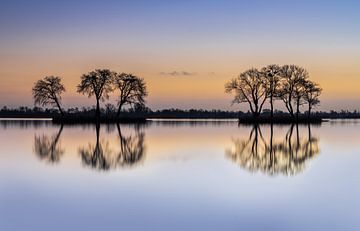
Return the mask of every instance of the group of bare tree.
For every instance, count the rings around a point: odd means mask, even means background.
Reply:
[[[282,66],[276,65],[269,65],[260,69],[252,68],[243,72],[237,77],[229,81],[225,86],[225,90],[227,93],[234,94],[234,98],[233,103],[248,103],[251,112],[254,117],[260,116],[264,105],[267,100],[270,105],[271,118],[273,118],[274,112],[274,100],[282,100],[291,117],[298,118],[300,113],[300,106],[307,104],[308,106],[307,114],[310,118],[312,108],[316,106],[320,103],[319,97],[322,91],[321,87],[316,83],[310,80],[309,79],[309,73],[302,67],[295,65],[286,65]]]
[[[274,115],[274,104],[275,100],[282,100],[292,118],[298,118],[300,113],[300,106],[307,104],[307,113],[310,118],[312,108],[316,106],[320,103],[319,97],[322,91],[321,87],[316,83],[309,79],[309,73],[303,68],[296,65],[268,65],[260,70],[253,68],[245,71],[235,78],[226,83],[225,87],[226,93],[234,93],[234,98],[233,103],[248,103],[250,110],[254,117],[258,117],[261,113],[264,105],[267,100],[270,106],[271,119]],[[131,74],[121,73],[117,73],[108,69],[97,69],[81,76],[81,81],[77,88],[77,92],[88,96],[89,97],[95,96],[96,102],[96,116],[100,117],[100,101],[104,101],[109,98],[109,94],[114,91],[118,91],[117,113],[118,117],[124,105],[137,106],[144,106],[147,93],[146,85],[144,79],[138,77]],[[43,79],[37,81],[32,89],[34,98],[36,104],[43,106],[51,105],[57,107],[62,115],[64,114],[61,105],[61,94],[65,92],[65,88],[61,82],[61,78],[57,76],[48,76]]]
[[[122,108],[126,105],[135,106],[133,105],[144,106],[147,93],[146,85],[144,79],[131,74],[123,73],[117,73],[108,69],[97,69],[81,76],[81,81],[77,88],[77,92],[88,96],[89,98],[95,95],[96,101],[96,116],[100,117],[100,101],[104,101],[109,98],[109,94],[114,91],[118,91],[118,99],[117,116],[119,116]],[[55,76],[46,76],[46,77],[36,82],[32,90],[34,99],[36,105],[47,106],[56,106],[62,115],[64,114],[61,105],[61,94],[65,92],[65,88],[61,81],[61,77]]]

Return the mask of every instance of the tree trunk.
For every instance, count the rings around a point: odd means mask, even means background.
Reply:
[[[293,119],[295,117],[292,107],[291,103],[289,103],[289,109],[290,107],[289,113],[290,111],[290,115]]]
[[[288,102],[284,101],[286,107],[291,117],[294,117],[294,114],[293,109],[291,103],[291,101]]]
[[[296,104],[297,109],[296,110],[296,117],[297,121],[299,118],[299,114],[300,110],[299,109],[300,103],[300,99],[297,99]]]
[[[55,99],[55,103],[56,103],[61,115],[64,116],[63,110],[62,109],[57,99]]]
[[[283,100],[284,103],[286,108],[290,114],[290,109],[287,102],[285,101],[287,100]]]
[[[255,104],[255,117],[258,117],[259,115],[259,108],[258,103],[256,100],[254,104]]]
[[[271,120],[273,117],[273,96],[271,93],[270,100],[271,114]]]
[[[308,113],[308,118],[310,118],[311,114],[311,106],[309,102]]]
[[[100,106],[99,99],[97,99],[96,110],[96,117],[99,118],[100,116]]]
[[[289,108],[291,110],[289,110],[291,117],[294,117],[294,113],[292,105],[292,98],[290,94],[288,102]]]
[[[119,104],[118,110],[117,113],[117,117],[119,117],[120,116],[122,104]]]

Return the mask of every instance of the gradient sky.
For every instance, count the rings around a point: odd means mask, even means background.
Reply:
[[[339,109],[360,109],[360,2],[347,0],[343,1],[322,0],[318,1],[270,1],[266,0],[244,1],[115,1],[68,1],[42,1],[0,0],[0,106],[32,105],[31,89],[35,81],[47,75],[62,75],[67,91],[63,99],[64,106],[92,105],[94,100],[76,93],[76,86],[79,82],[81,74],[86,73],[96,68],[108,68],[120,72],[129,72],[145,78],[149,89],[148,106],[154,109],[175,107],[184,108],[201,108],[238,109],[247,110],[247,105],[230,107],[231,97],[224,93],[224,82],[251,67],[261,67],[268,64],[298,64],[308,69],[311,79],[321,84],[324,90],[320,110]]]

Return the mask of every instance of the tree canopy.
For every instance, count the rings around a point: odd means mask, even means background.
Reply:
[[[319,97],[321,93],[321,88],[315,83],[309,80],[309,74],[305,68],[295,65],[286,65],[282,66],[276,65],[268,65],[260,70],[253,68],[242,72],[238,77],[231,80],[225,85],[225,91],[228,93],[234,93],[234,98],[232,103],[248,103],[250,110],[254,117],[259,116],[262,110],[264,104],[268,99],[270,106],[271,119],[273,117],[274,101],[278,99],[282,100],[291,117],[298,117],[300,113],[300,106],[307,104],[309,105],[308,110],[310,116],[312,107],[319,104]]]
[[[320,103],[319,96],[321,95],[322,89],[318,84],[310,81],[308,81],[305,83],[304,90],[304,100],[307,102],[308,106],[308,115],[309,117],[311,113],[311,109],[316,106]]]
[[[271,117],[273,117],[274,106],[273,106],[275,98],[278,96],[280,90],[281,84],[280,79],[281,81],[281,68],[279,65],[273,64],[262,68],[261,71],[263,73],[265,86],[267,90],[267,94],[269,98],[269,101],[271,109]]]
[[[264,83],[264,77],[263,73],[254,68],[252,68],[242,73],[236,78],[233,79],[225,85],[225,89],[227,93],[236,93],[234,98],[233,103],[241,103],[245,102],[249,104],[250,109],[254,116],[259,116],[265,101],[267,97],[267,90]]]
[[[147,92],[146,85],[144,79],[143,79],[131,74],[122,73],[120,74],[116,74],[114,78],[114,81],[115,89],[119,90],[118,101],[118,110],[117,114],[119,115],[122,107],[123,106],[127,104],[132,105],[139,105],[143,107],[145,104],[145,97],[146,97],[148,93]]]
[[[64,91],[65,93],[65,88],[61,82],[61,78],[57,76],[47,76],[42,79],[37,81],[32,89],[33,97],[35,101],[35,105],[48,106],[46,105],[57,106],[61,114],[63,114],[63,111],[61,107],[61,95]]]
[[[108,69],[97,69],[94,71],[92,71],[87,74],[82,75],[80,84],[77,87],[77,92],[88,96],[89,97],[95,96],[96,100],[96,114],[99,118],[100,114],[100,107],[99,102],[100,100],[104,101],[104,100],[109,98],[109,93],[114,90],[112,84],[115,73],[111,71]]]

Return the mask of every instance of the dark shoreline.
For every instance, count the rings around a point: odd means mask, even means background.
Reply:
[[[121,111],[120,117],[117,117],[117,113],[113,111],[102,110],[99,122],[104,123],[132,123],[143,122],[150,119],[177,120],[230,120],[236,120],[240,119],[240,123],[283,123],[287,124],[292,123],[318,123],[326,121],[330,119],[360,119],[360,111],[349,111],[345,110],[337,111],[314,111],[309,119],[306,113],[300,113],[298,119],[291,117],[289,113],[281,111],[274,111],[274,118],[272,119],[269,111],[265,110],[257,117],[253,117],[250,112],[217,110],[191,109],[185,110],[172,108],[152,111],[149,107],[145,109],[140,111],[128,110]],[[95,115],[96,111],[92,108],[84,108],[81,110],[77,108],[70,108],[65,111],[64,118],[60,118],[61,116],[57,110],[51,109],[43,109],[36,107],[32,108],[22,107],[11,109],[5,107],[0,110],[0,118],[34,119],[54,119],[55,122],[74,123],[96,123]]]
[[[84,124],[99,123],[104,124],[125,123],[133,123],[137,124],[146,123],[146,118],[144,117],[126,117],[106,116],[102,116],[98,118],[96,118],[92,116],[62,116],[64,117],[58,116],[56,116],[52,118],[52,122],[55,124]]]
[[[295,118],[288,116],[284,117],[273,117],[275,118],[267,117],[240,117],[239,120],[239,124],[319,124],[327,121],[326,119],[319,117],[312,117],[302,116],[298,118]]]
[[[298,118],[294,118],[289,116],[276,116],[272,118],[268,116],[255,117],[249,116],[242,116],[239,118],[229,117],[231,118],[221,117],[223,118],[215,117],[187,117],[181,116],[177,117],[173,116],[161,116],[163,117],[155,116],[157,117],[151,116],[146,117],[144,116],[123,116],[119,117],[113,116],[102,116],[98,119],[93,116],[80,115],[52,116],[27,116],[24,115],[16,117],[7,117],[0,116],[0,118],[9,119],[13,118],[16,119],[52,119],[53,124],[83,124],[100,123],[104,124],[123,123],[146,123],[148,119],[179,120],[227,120],[231,119],[232,120],[237,119],[239,124],[319,124],[327,121],[327,118],[317,117],[308,117],[303,115]]]

